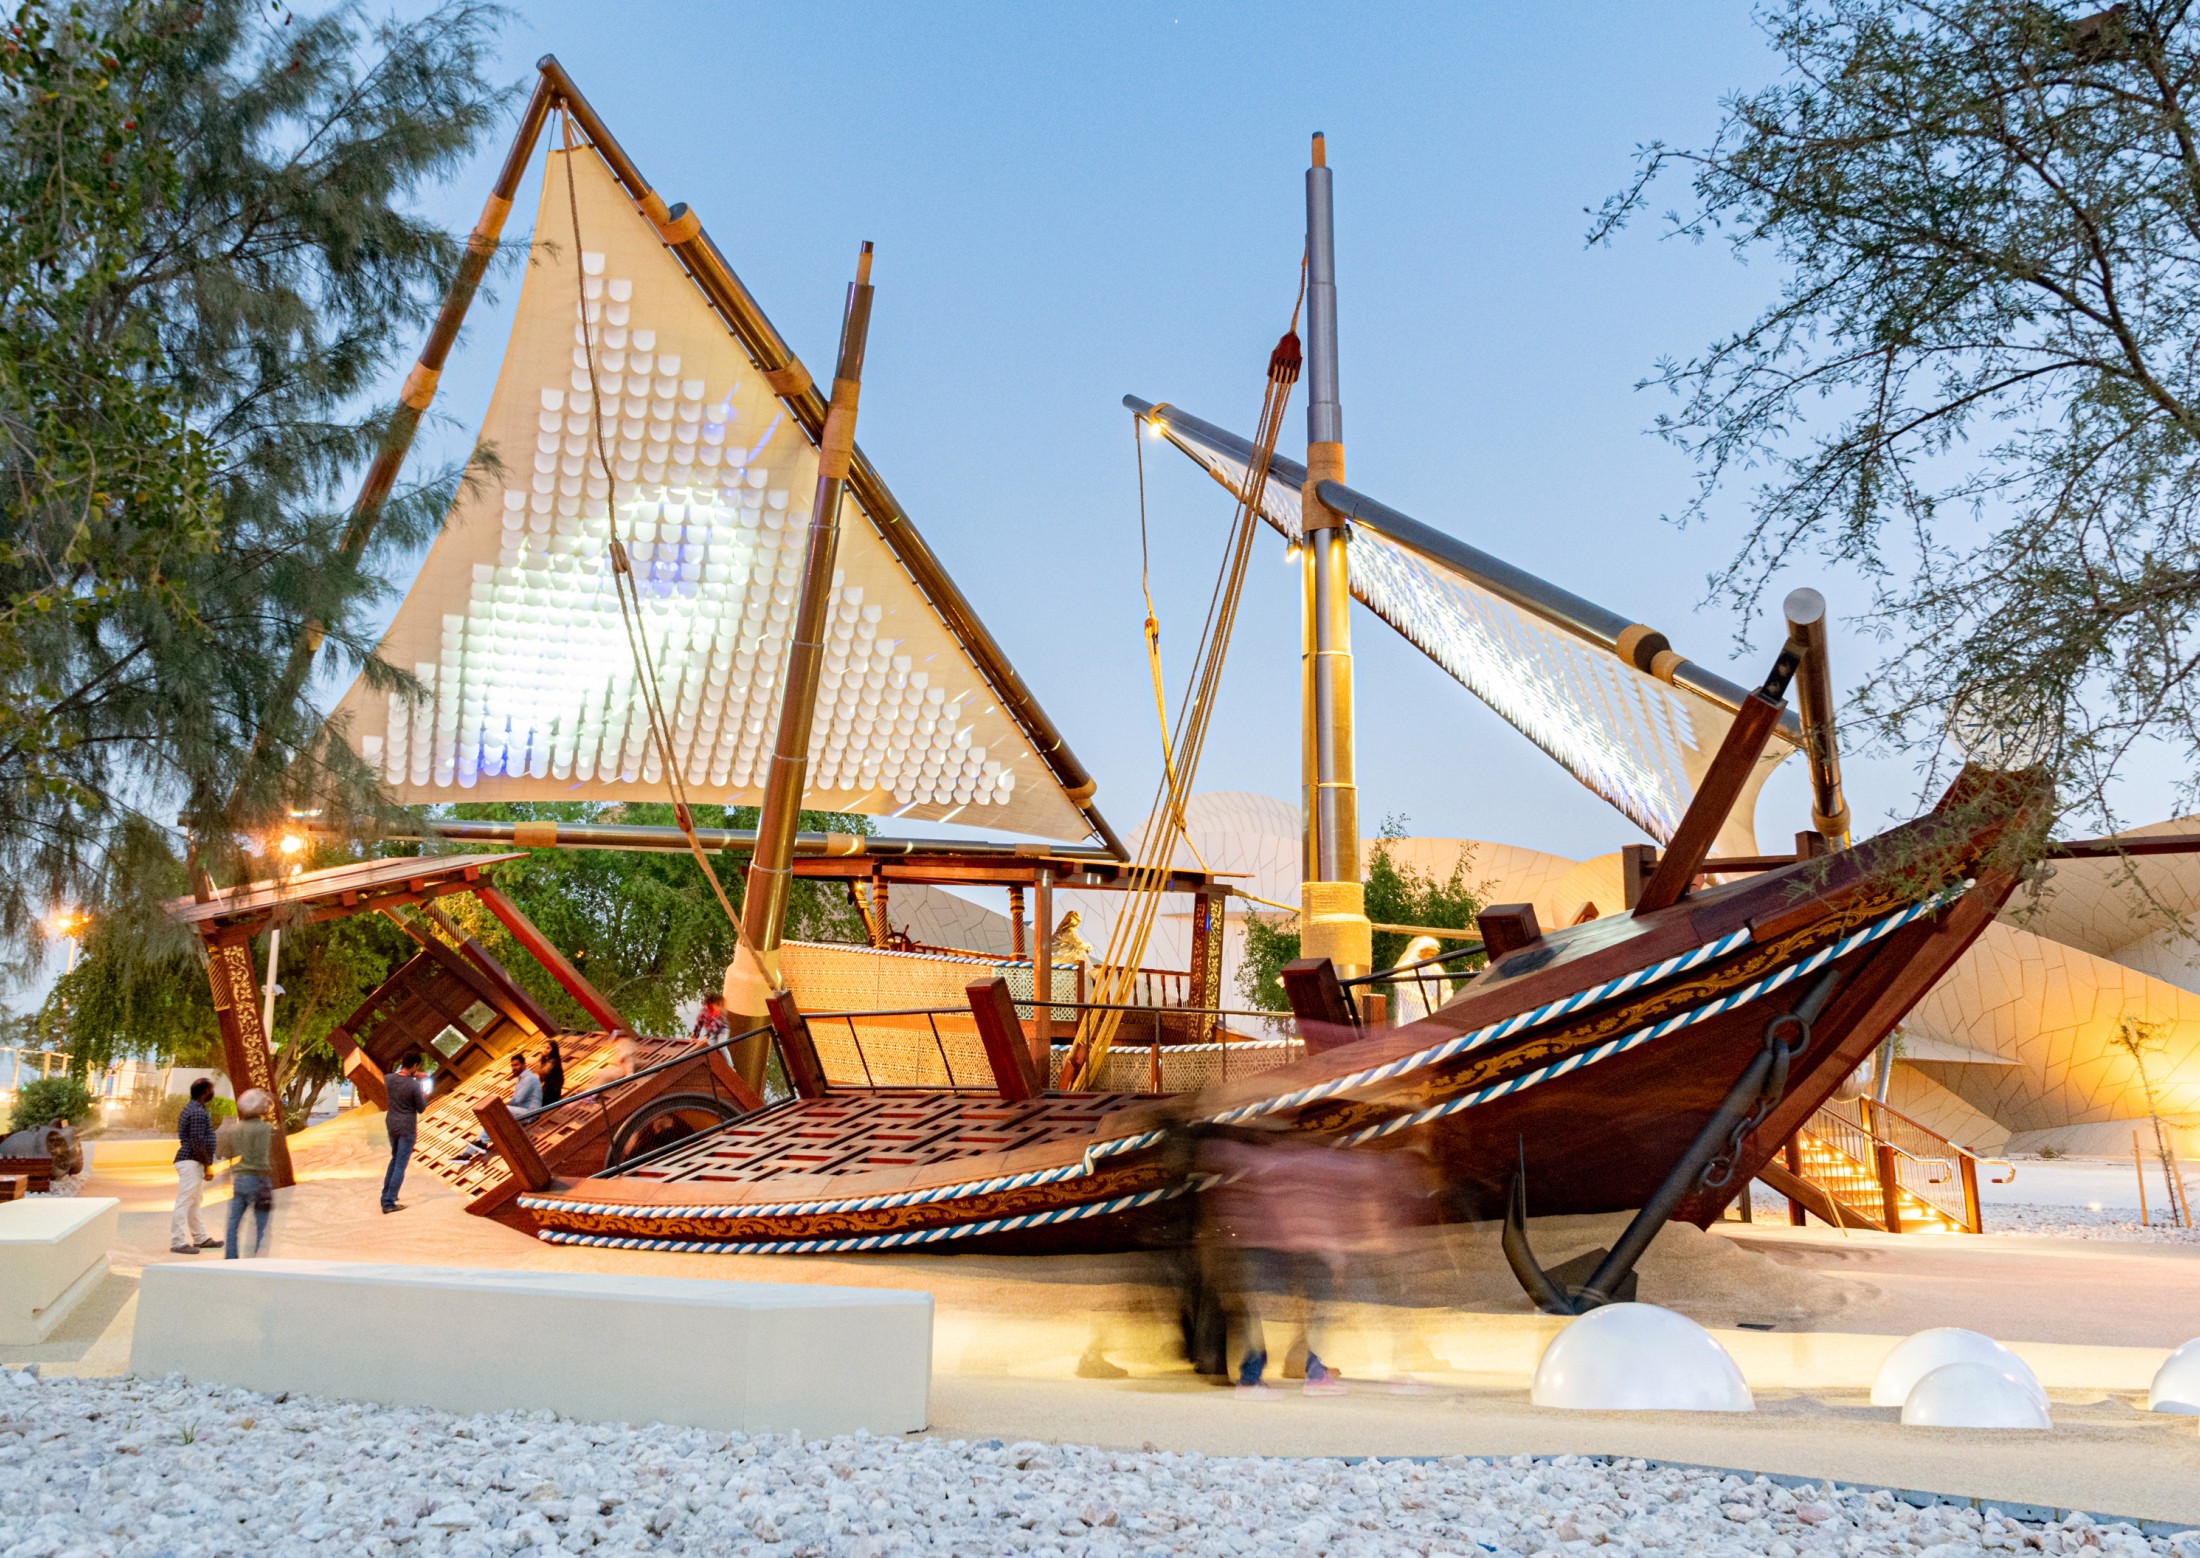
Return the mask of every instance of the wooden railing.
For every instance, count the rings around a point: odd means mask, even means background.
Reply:
[[[1979,1185],[1982,1164],[1989,1170],[1989,1183],[2007,1183],[2015,1168],[2005,1160],[1985,1158],[1868,1096],[1848,1101],[1830,1100],[1811,1115],[1799,1134],[1817,1151],[1795,1156],[1789,1168],[1805,1173],[1802,1156],[1819,1156],[1823,1160],[1810,1176],[1821,1189],[1872,1225],[1886,1231],[1940,1227],[1976,1233],[1984,1231]]]
[[[1135,970],[1132,990],[1126,1006],[1179,1008],[1193,1005],[1190,970],[1140,966]],[[898,937],[891,950],[988,961],[1002,967],[1030,967],[1030,956],[1018,958],[972,949],[922,943]],[[1068,981],[1074,965],[1056,964],[1053,970],[1057,980]],[[1094,962],[1090,969],[1095,986],[1099,984],[1105,966]],[[1078,990],[1078,1000],[1085,999],[1085,991]]]

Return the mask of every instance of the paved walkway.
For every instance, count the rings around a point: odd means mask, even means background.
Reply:
[[[938,1300],[934,1434],[1291,1455],[1603,1453],[1811,1475],[2200,1523],[2200,1437],[2193,1421],[2144,1413],[2143,1384],[2167,1349],[2200,1332],[2200,1250],[2033,1239],[1906,1238],[1734,1225],[1712,1234],[1669,1228],[1644,1264],[1644,1298],[1686,1311],[1721,1332],[1759,1396],[1754,1416],[1558,1413],[1526,1405],[1527,1374],[1558,1322],[1531,1313],[1497,1258],[1494,1229],[1447,1230],[1400,1274],[1407,1307],[1355,1310],[1342,1358],[1348,1376],[1410,1371],[1435,1388],[1403,1397],[1369,1384],[1344,1398],[1249,1400],[1196,1378],[1175,1356],[1174,1301],[1157,1262],[1139,1257],[902,1256],[834,1259],[688,1256],[551,1247],[465,1213],[456,1195],[417,1171],[406,1187],[407,1210],[384,1218],[375,1205],[384,1149],[377,1116],[360,1114],[317,1127],[297,1140],[302,1183],[278,1198],[272,1253],[285,1256],[927,1288]],[[1905,1430],[1867,1400],[1868,1378],[1893,1337],[1935,1324],[1965,1324],[2021,1346],[2054,1394],[2057,1429],[2042,1435]],[[52,1373],[114,1374],[126,1368],[138,1272],[165,1258],[172,1150],[161,1143],[97,1143],[89,1192],[123,1199],[114,1275],[49,1343],[0,1351],[0,1362],[43,1361]],[[1539,1223],[1533,1231],[1547,1264],[1611,1235],[1608,1219]]]

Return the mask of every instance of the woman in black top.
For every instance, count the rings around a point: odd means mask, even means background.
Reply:
[[[543,1102],[545,1106],[558,1101],[562,1096],[564,1073],[560,1047],[555,1039],[549,1039],[546,1062],[542,1075]]]

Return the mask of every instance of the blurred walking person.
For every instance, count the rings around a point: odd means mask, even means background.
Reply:
[[[385,1123],[390,1145],[390,1158],[381,1190],[381,1210],[385,1215],[404,1208],[398,1198],[416,1136],[418,1117],[427,1100],[422,1078],[422,1057],[418,1051],[405,1054],[398,1069],[385,1078],[386,1105]]]
[[[1200,1170],[1214,1180],[1202,1196],[1202,1238],[1214,1279],[1235,1290],[1244,1336],[1235,1383],[1243,1390],[1263,1389],[1269,1362],[1269,1325],[1299,1308],[1306,1351],[1304,1390],[1313,1396],[1345,1393],[1334,1350],[1340,1299],[1353,1298],[1388,1336],[1392,1384],[1411,1389],[1398,1322],[1403,1291],[1397,1288],[1406,1231],[1428,1220],[1428,1165],[1413,1149],[1346,1149],[1276,1133],[1225,1130],[1209,1135],[1199,1149]]]
[[[230,1144],[235,1160],[231,1173],[232,1197],[228,1214],[224,1259],[239,1259],[242,1221],[249,1208],[255,1222],[251,1254],[256,1257],[264,1252],[272,1206],[272,1126],[269,1119],[275,1104],[267,1091],[253,1087],[238,1099],[239,1118]]]
[[[1236,1295],[1244,1334],[1235,1384],[1242,1391],[1264,1390],[1270,1359],[1269,1322],[1283,1319],[1295,1302],[1304,1309],[1302,1327],[1306,1350],[1304,1388],[1308,1394],[1342,1394],[1343,1379],[1321,1355],[1327,1345],[1332,1278],[1327,1244],[1340,1220],[1330,1171],[1342,1155],[1327,1147],[1254,1131],[1221,1130],[1204,1139],[1199,1152],[1200,1171],[1214,1180],[1202,1197],[1202,1237],[1209,1250],[1209,1270]]]
[[[216,1153],[216,1137],[208,1105],[216,1090],[212,1081],[203,1077],[194,1081],[178,1118],[178,1149],[174,1160],[178,1182],[171,1222],[171,1253],[196,1255],[200,1250],[221,1247],[222,1241],[212,1238],[204,1227],[201,1211],[205,1187],[213,1169]]]

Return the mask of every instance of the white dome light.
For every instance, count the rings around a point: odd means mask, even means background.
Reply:
[[[1600,1308],[1572,1321],[1545,1349],[1531,1384],[1531,1402],[1536,1405],[1581,1410],[1633,1410],[1753,1412],[1754,1400],[1736,1364],[1707,1330],[1681,1314],[1653,1305],[1625,1302]]]
[[[2154,1376],[2148,1392],[2148,1411],[2185,1415],[2200,1415],[2200,1339],[2186,1342],[2170,1354]]]
[[[1875,1406],[1902,1406],[1919,1380],[1937,1368],[1957,1362],[1977,1362],[2002,1371],[2026,1386],[2044,1415],[2048,1398],[2027,1364],[2009,1349],[1980,1333],[1959,1328],[1936,1328],[1915,1333],[1897,1346],[1880,1366],[1870,1397]]]
[[[2052,1425],[2045,1406],[2036,1396],[2038,1387],[2027,1372],[2022,1379],[1986,1361],[1958,1361],[1933,1368],[1916,1382],[1903,1403],[1900,1421],[1906,1426],[1982,1429],[2049,1429]]]

